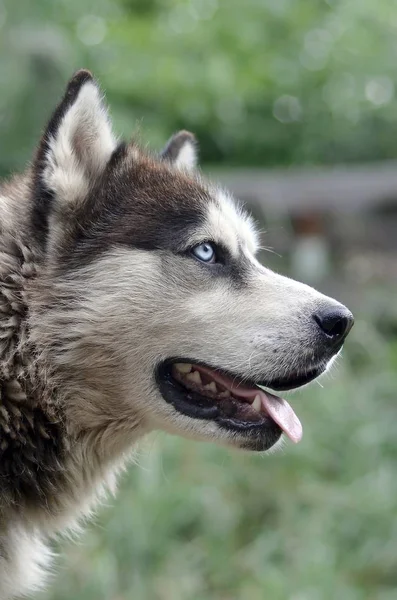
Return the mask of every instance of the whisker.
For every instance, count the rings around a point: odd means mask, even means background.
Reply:
[[[280,258],[282,258],[282,255],[275,251],[273,248],[265,246],[260,246],[259,245],[258,250],[263,251],[265,251],[273,254],[279,257]]]

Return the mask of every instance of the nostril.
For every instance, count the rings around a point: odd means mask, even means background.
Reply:
[[[346,325],[345,318],[338,316],[330,316],[322,317],[315,315],[314,319],[322,330],[326,334],[331,337],[336,337],[342,336],[346,329]]]
[[[345,338],[353,325],[354,321],[352,314],[347,309],[341,310],[324,310],[313,315],[314,320],[323,332],[334,341],[339,341]]]

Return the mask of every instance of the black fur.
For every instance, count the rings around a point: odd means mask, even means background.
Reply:
[[[47,503],[55,487],[55,480],[59,480],[62,470],[63,437],[61,433],[61,427],[54,415],[52,417],[39,406],[32,406],[32,396],[26,402],[17,402],[7,397],[7,391],[4,383],[0,382],[0,491],[1,505],[10,504],[17,506],[35,503],[39,505]]]
[[[32,220],[32,229],[37,241],[41,248],[45,248],[48,231],[48,221],[53,200],[53,193],[44,186],[42,179],[42,173],[45,166],[46,155],[48,151],[50,138],[55,135],[65,114],[74,102],[82,86],[88,81],[94,81],[90,72],[86,70],[78,70],[70,81],[63,98],[54,112],[41,139],[34,162],[33,170],[34,174],[33,185]]]
[[[41,384],[36,376],[35,362],[26,358],[35,351],[29,344],[29,311],[26,302],[26,290],[36,277],[36,257],[28,248],[4,233],[0,238],[0,314],[2,318],[0,322],[0,521],[2,507],[11,505],[18,510],[30,505],[43,505],[47,508],[56,484],[59,484],[63,473],[62,467],[66,436],[55,397],[49,396],[49,389],[45,395]]]
[[[122,246],[150,251],[166,251],[186,256],[190,255],[190,236],[204,224],[208,210],[208,206],[213,200],[206,188],[194,177],[190,177],[173,170],[159,160],[144,154],[133,145],[122,143],[114,152],[103,174],[92,186],[90,194],[72,214],[72,218],[65,212],[64,236],[58,251],[59,272],[75,270],[91,262],[113,247]],[[240,287],[244,284],[251,269],[249,262],[242,254],[237,258],[231,256],[227,248],[220,248],[219,264],[202,266],[214,276],[225,277]],[[139,158],[134,160],[134,150],[139,151]]]
[[[146,250],[165,250],[177,253],[187,253],[189,240],[192,232],[203,224],[207,213],[207,208],[212,199],[208,191],[197,179],[170,169],[168,164],[176,161],[185,143],[196,145],[195,137],[190,132],[180,131],[172,137],[160,155],[160,160],[148,156],[137,149],[139,160],[135,159],[133,144],[121,143],[113,153],[103,174],[95,181],[90,182],[91,191],[81,205],[73,208],[70,219],[67,209],[62,217],[68,221],[64,226],[65,235],[59,251],[58,264],[63,271],[78,268],[89,263],[113,246],[121,245]],[[82,86],[88,81],[93,81],[92,75],[87,71],[83,70],[76,73],[68,85],[65,95],[53,115],[39,145],[34,166],[32,210],[33,230],[42,249],[44,250],[48,233],[48,222],[55,200],[52,193],[43,184],[42,175],[49,146],[49,139],[55,135],[66,112],[74,102]],[[245,280],[249,265],[243,258],[233,259],[225,249],[221,262],[212,269],[213,276],[226,276],[240,286]]]
[[[64,241],[59,262],[65,269],[74,269],[90,262],[113,246],[121,245],[146,250],[170,250],[174,252],[182,252],[187,250],[189,238],[193,230],[203,223],[206,213],[206,206],[209,201],[208,193],[205,189],[186,177],[177,177],[166,167],[150,158],[144,158],[134,163],[129,155],[124,163],[120,156],[110,161],[103,175],[81,208],[74,222],[70,223]]]

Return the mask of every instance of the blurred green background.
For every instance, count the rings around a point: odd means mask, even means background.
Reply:
[[[146,139],[155,146],[161,145],[170,132],[180,127],[191,128],[199,136],[203,161],[251,165],[319,163],[397,157],[397,148],[392,131],[397,120],[397,105],[395,101],[397,37],[397,11],[395,2],[388,0],[122,0],[3,0],[0,4],[1,66],[0,132],[3,146],[0,167],[3,171],[18,167],[28,157],[35,139],[71,73],[82,66],[92,69],[106,91],[119,132],[127,135],[141,125]]]
[[[265,263],[308,280],[347,303],[358,317],[342,358],[327,378],[294,395],[293,402],[304,425],[304,438],[296,448],[289,444],[275,456],[249,455],[160,435],[152,436],[137,449],[137,463],[122,480],[118,499],[110,499],[77,542],[62,541],[56,576],[42,600],[392,600],[397,599],[397,349],[396,189],[383,211],[319,216],[320,211],[298,217],[286,211],[268,223],[266,202],[252,208],[267,229],[276,254],[262,254]],[[200,141],[201,162],[207,167],[286,169],[341,164],[348,170],[355,163],[380,162],[397,158],[397,3],[387,0],[69,0],[0,0],[0,175],[21,169],[32,153],[42,129],[72,72],[81,67],[91,68],[106,92],[118,134],[135,135],[157,150],[177,128],[192,129]],[[310,266],[318,255],[323,259],[311,273]]]

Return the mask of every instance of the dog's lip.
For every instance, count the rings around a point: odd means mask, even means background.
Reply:
[[[168,368],[175,363],[182,363],[191,364],[199,368],[208,369],[225,377],[239,381],[244,381],[244,385],[252,387],[259,386],[275,392],[284,391],[292,391],[304,386],[311,382],[322,374],[326,367],[326,363],[307,369],[301,373],[296,373],[284,378],[277,378],[269,379],[265,378],[255,381],[245,377],[241,374],[233,373],[225,369],[211,365],[202,361],[193,359],[178,357],[165,360],[160,367],[164,368]]]
[[[240,388],[239,401],[241,401],[241,391],[248,387],[250,398],[245,401],[252,405],[253,394],[259,395],[264,409],[265,417],[260,414],[260,422],[253,422],[249,420],[232,418],[219,413],[219,403],[206,396],[188,392],[179,382],[174,380],[171,375],[171,366],[176,363],[187,363],[202,372],[207,371],[218,374],[219,377],[242,382],[243,377],[193,359],[183,357],[164,360],[158,368],[156,378],[160,391],[167,402],[171,403],[179,411],[195,418],[213,419],[224,426],[230,426],[242,432],[256,431],[265,437],[265,431],[275,435],[276,430],[279,431],[278,436],[284,431],[295,442],[300,440],[302,433],[300,422],[291,408],[286,401],[272,394],[264,387],[277,390],[282,389],[294,389],[307,383],[322,373],[323,368],[317,368],[310,371],[305,375],[294,375],[287,379],[261,382],[249,382],[245,379]],[[169,389],[173,387],[174,397],[170,398]],[[261,449],[266,449],[275,443],[276,439],[272,443]],[[261,390],[256,386],[261,385]]]
[[[186,389],[171,374],[171,365],[175,360],[170,360],[159,364],[155,372],[156,383],[165,402],[172,405],[176,411],[192,419],[212,421],[219,427],[220,431],[225,430],[243,447],[250,450],[261,451],[269,450],[279,439],[282,433],[281,428],[271,419],[257,413],[255,415],[255,420],[245,419],[246,411],[253,411],[247,403],[243,403],[233,399],[229,402],[217,402],[209,398]],[[185,360],[185,362],[194,363],[194,361]],[[183,362],[180,358],[177,362]]]
[[[287,436],[295,443],[299,442],[302,436],[302,426],[298,418],[289,403],[284,399],[271,393],[262,386],[254,385],[251,386],[236,379],[225,375],[216,370],[200,365],[193,364],[193,368],[200,373],[208,376],[218,384],[225,388],[239,400],[245,402],[252,403],[256,400],[260,405],[260,411],[275,421]]]
[[[309,370],[304,373],[294,375],[288,378],[280,378],[274,379],[262,384],[258,384],[271,389],[275,391],[288,391],[292,390],[297,389],[309,383],[315,379],[324,372],[325,367],[320,366]]]

